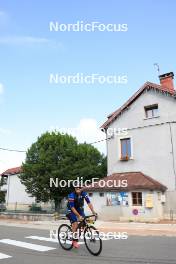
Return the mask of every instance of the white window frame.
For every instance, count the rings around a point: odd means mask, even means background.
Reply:
[[[135,191],[131,191],[131,206],[134,207],[138,207],[136,208],[141,207],[139,208],[144,207],[144,197],[145,199],[144,194],[142,190],[133,190]],[[142,205],[133,205],[133,198],[132,193],[142,193]]]
[[[154,103],[156,104],[148,105],[144,106],[144,110],[145,118],[144,119],[146,120],[156,118],[160,117],[159,116],[159,104],[158,103]],[[148,116],[146,114],[148,110],[152,110],[156,108],[153,107],[157,106],[158,114],[158,115],[150,117],[146,117]]]
[[[126,136],[122,136],[118,137],[118,158],[121,162],[122,161],[121,156],[121,139],[126,139],[130,138],[131,144],[131,158],[130,156],[129,160],[133,160],[134,159],[133,144],[133,140],[132,136],[130,136],[124,135]]]

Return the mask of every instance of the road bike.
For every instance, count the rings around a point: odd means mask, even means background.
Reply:
[[[99,232],[92,224],[94,224],[97,219],[97,215],[91,215],[83,217],[83,220],[79,221],[77,231],[73,234],[71,224],[70,225],[66,224],[62,224],[58,229],[58,239],[59,243],[64,250],[71,250],[73,247],[72,240],[73,242],[73,237],[75,233],[76,233],[78,237],[76,238],[83,238],[87,249],[92,255],[96,256],[100,255],[100,254],[102,250],[102,241],[100,237]]]

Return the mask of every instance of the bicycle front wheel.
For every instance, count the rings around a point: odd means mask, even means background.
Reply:
[[[97,256],[101,253],[102,249],[102,241],[100,237],[99,232],[94,226],[88,226],[85,228],[84,235],[84,240],[86,247],[88,250],[92,255]]]
[[[70,226],[66,224],[63,224],[59,227],[58,232],[58,239],[59,243],[64,250],[71,250],[73,246],[72,243],[72,231]]]

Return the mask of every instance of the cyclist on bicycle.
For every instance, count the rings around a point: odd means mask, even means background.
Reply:
[[[74,191],[68,195],[68,202],[67,206],[68,212],[67,217],[70,221],[72,226],[72,231],[73,233],[76,232],[78,225],[78,221],[82,221],[85,216],[84,211],[84,200],[86,200],[87,204],[90,209],[92,213],[92,214],[96,214],[88,196],[86,192],[82,191],[82,187],[80,186],[78,186],[74,187],[73,185]],[[73,247],[75,248],[79,248],[78,239],[73,238]]]

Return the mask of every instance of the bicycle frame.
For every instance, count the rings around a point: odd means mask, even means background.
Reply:
[[[84,220],[78,221],[78,225],[77,229],[79,229],[83,227],[84,228],[88,226],[89,226],[90,223],[87,222],[87,218],[88,219],[92,217],[95,217],[95,221],[94,219],[93,224],[97,219],[97,215],[88,215],[90,216],[86,216],[82,219]]]
[[[62,248],[66,250],[69,250],[73,248],[73,244],[66,243],[66,241],[70,241],[69,242],[73,241],[73,239],[79,240],[79,238],[85,239],[84,240],[86,247],[91,254],[95,256],[97,256],[101,253],[102,249],[102,241],[100,237],[99,239],[99,232],[93,225],[92,227],[92,223],[89,223],[88,219],[92,217],[95,217],[95,220],[92,222],[95,222],[97,218],[97,216],[95,215],[88,215],[90,216],[85,216],[82,221],[78,221],[78,226],[76,232],[73,233],[72,230],[72,226],[67,224],[63,224],[59,227],[58,232],[58,236],[59,242]],[[97,236],[98,234],[99,242],[99,248],[96,252],[90,248],[90,244],[87,242],[89,241],[94,243],[96,240],[94,236],[92,238],[92,230],[94,231]],[[65,234],[65,240],[62,240],[61,236],[60,236],[62,233],[61,231],[63,227],[65,228],[66,226],[67,230],[66,233],[64,230],[63,234]],[[89,236],[88,239],[86,235],[88,231]],[[77,237],[75,238],[74,236],[76,235]],[[83,238],[82,236],[83,234]]]

